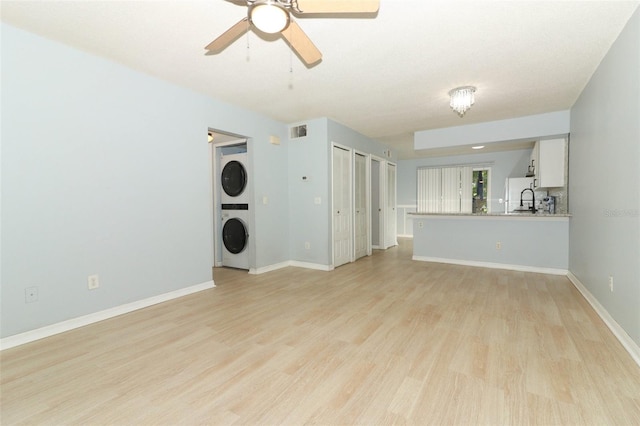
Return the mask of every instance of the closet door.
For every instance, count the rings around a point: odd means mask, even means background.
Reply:
[[[388,248],[397,245],[397,222],[396,199],[396,165],[391,163],[387,163],[386,178],[386,198],[385,209],[387,213],[385,216],[385,248]]]
[[[355,153],[354,158],[354,215],[355,245],[355,260],[367,255],[368,251],[368,232],[367,219],[368,215],[367,202],[366,161],[367,159],[365,155],[359,153]]]
[[[371,157],[371,172],[370,180],[371,196],[371,242],[372,248],[379,249],[383,249],[384,241],[384,185],[384,160]]]
[[[352,234],[351,223],[351,151],[335,146],[334,145],[332,157],[332,197],[333,247],[333,266],[336,267],[342,265],[351,261]]]

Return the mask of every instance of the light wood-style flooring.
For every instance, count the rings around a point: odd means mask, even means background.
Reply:
[[[276,425],[322,424],[599,425],[640,425],[640,369],[566,277],[411,261],[411,240],[402,240],[399,246],[325,273],[292,267],[256,276],[225,268],[214,269],[216,288],[5,351],[1,353],[1,424],[100,424],[123,425],[153,424]]]

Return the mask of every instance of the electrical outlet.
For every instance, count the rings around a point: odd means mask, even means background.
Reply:
[[[37,302],[38,300],[38,287],[33,286],[35,287],[29,287],[25,289],[25,303],[30,303]]]
[[[310,242],[305,242],[304,245],[305,249],[309,250],[310,248]]]
[[[501,250],[502,245],[500,241],[499,241],[495,243],[495,246],[496,250]]]
[[[418,228],[423,228],[424,226],[423,222],[421,221],[419,221],[418,224]]]
[[[613,289],[613,277],[611,276],[609,276],[609,280],[608,281],[610,292],[611,292],[615,291]]]
[[[92,275],[88,276],[87,283],[88,281],[88,289],[92,290],[96,289],[100,287],[99,278],[100,277],[96,274],[97,275]]]

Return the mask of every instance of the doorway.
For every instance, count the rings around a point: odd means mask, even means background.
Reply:
[[[247,137],[210,128],[208,130],[209,152],[211,160],[211,186],[213,267],[228,266],[244,269],[249,269],[253,252],[252,233],[250,229],[253,211],[247,207],[252,195],[252,183],[250,162],[248,161],[249,141]],[[243,250],[230,249],[229,241],[239,241],[240,238],[244,241]],[[244,231],[237,226],[232,227],[228,224],[236,225],[242,223]]]

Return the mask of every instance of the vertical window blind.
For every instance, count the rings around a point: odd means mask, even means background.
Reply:
[[[417,168],[417,212],[424,213],[471,213],[473,200],[472,189],[472,184],[473,168],[470,166],[460,166],[458,167],[428,168]]]

